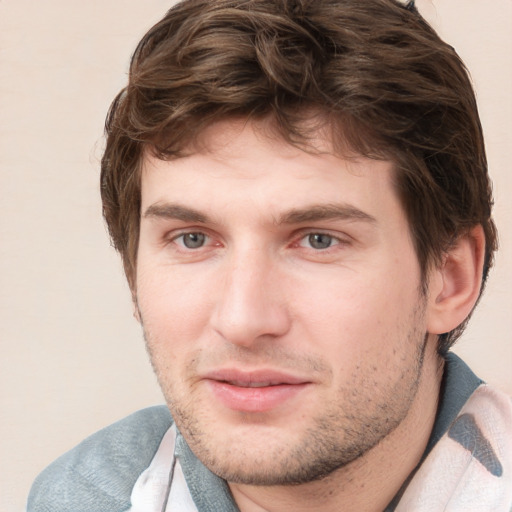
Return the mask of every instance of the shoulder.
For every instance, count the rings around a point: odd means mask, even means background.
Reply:
[[[38,476],[33,485],[28,498],[27,512],[51,512],[122,511],[130,508],[130,496],[133,486],[141,472],[149,465],[165,433],[172,424],[172,419],[166,406],[156,406],[139,411],[94,434],[55,461]]]

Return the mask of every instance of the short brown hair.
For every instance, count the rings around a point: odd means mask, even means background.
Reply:
[[[393,160],[397,169],[397,186],[408,219],[424,280],[430,265],[439,264],[447,247],[476,225],[483,225],[486,241],[483,283],[486,279],[497,244],[496,231],[491,216],[492,197],[482,132],[471,82],[464,65],[452,47],[443,42],[410,2],[405,4],[392,0],[184,0],[172,8],[141,40],[132,58],[128,84],[113,101],[106,123],[106,149],[102,160],[101,187],[104,214],[114,247],[121,253],[128,281],[134,294],[140,215],[140,169],[144,151],[149,148],[161,159],[179,158],[206,126],[223,119],[242,116],[247,119],[272,118],[282,138],[294,144],[308,143],[304,120],[314,108],[332,129],[334,140],[364,156]],[[440,351],[444,353],[460,334],[464,326],[440,336]]]

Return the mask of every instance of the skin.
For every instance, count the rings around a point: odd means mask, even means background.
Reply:
[[[242,512],[324,510],[382,511],[420,460],[433,425],[443,365],[437,355],[434,325],[442,333],[447,326],[439,309],[447,279],[439,272],[429,277],[427,295],[421,292],[420,271],[405,216],[394,188],[392,163],[357,157],[342,158],[331,153],[329,144],[318,137],[315,153],[305,152],[266,135],[264,124],[221,122],[206,131],[189,156],[172,161],[161,161],[147,153],[142,172],[142,208],[136,282],[136,314],[141,321],[153,365],[175,421],[195,454],[215,473],[227,480]]]

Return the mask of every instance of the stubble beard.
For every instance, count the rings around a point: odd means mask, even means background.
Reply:
[[[386,382],[385,390],[377,388],[378,378],[372,379],[380,371],[387,371],[387,368],[374,368],[354,374],[351,386],[339,389],[333,404],[310,422],[310,426],[304,430],[298,443],[291,447],[275,446],[270,438],[265,452],[265,446],[253,447],[250,438],[233,448],[229,433],[225,434],[225,443],[218,443],[210,437],[208,432],[209,420],[202,417],[200,406],[191,398],[175,393],[169,375],[161,373],[144,329],[144,335],[152,364],[177,427],[198,459],[216,475],[231,483],[260,486],[298,485],[320,480],[358,460],[396,429],[406,417],[415,399],[421,377],[428,336],[418,330],[416,326],[422,323],[413,321],[406,343],[416,344],[416,353],[408,360],[402,356],[399,376],[391,383]],[[413,315],[417,321],[423,314],[419,307]]]

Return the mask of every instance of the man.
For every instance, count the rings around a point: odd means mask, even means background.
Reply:
[[[36,480],[29,498],[28,511],[393,511],[510,511],[512,504],[512,408],[508,398],[483,383],[448,349],[460,335],[482,291],[497,246],[484,148],[473,90],[462,63],[452,48],[440,40],[412,5],[389,0],[183,0],[144,36],[132,59],[128,86],[115,99],[106,123],[107,140],[101,178],[104,213],[115,246],[120,252],[151,358],[168,406],[141,411],[94,435],[54,463]]]

